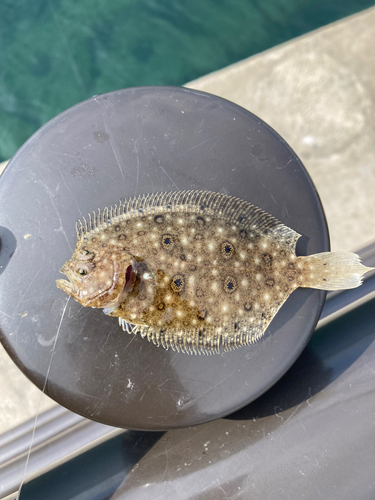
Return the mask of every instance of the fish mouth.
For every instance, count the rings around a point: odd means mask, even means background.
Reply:
[[[74,278],[68,267],[67,268],[66,263],[60,268],[60,273],[65,274],[69,280],[61,279],[56,280],[56,286],[74,298],[74,294],[76,290],[75,284],[74,282]]]
[[[57,280],[56,281],[56,286],[61,289],[68,294],[72,296],[74,289],[71,282],[64,279],[59,279]]]

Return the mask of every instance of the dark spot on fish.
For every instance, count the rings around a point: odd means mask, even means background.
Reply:
[[[327,281],[327,279],[325,278],[323,278],[323,281]]]
[[[139,231],[138,234],[139,236],[143,236],[145,233],[145,231]]]
[[[239,233],[241,238],[243,239],[247,238],[247,231],[245,229],[241,229]]]
[[[249,312],[252,308],[252,304],[250,302],[246,302],[245,301],[244,306],[245,311]]]
[[[237,285],[236,280],[232,277],[227,277],[224,281],[224,291],[228,293],[232,293],[237,289]]]
[[[263,257],[263,262],[264,262],[266,266],[270,267],[272,266],[273,258],[270,254],[263,254],[262,259]]]
[[[192,264],[193,265],[189,265],[188,270],[192,272],[193,272],[197,270],[197,266]]]
[[[271,278],[266,280],[266,285],[270,287],[273,287],[275,283],[274,279]]]
[[[202,311],[200,311],[197,313],[197,317],[200,321],[201,320],[207,319],[206,318],[208,314],[208,311],[206,310]]]
[[[196,218],[196,223],[197,223],[199,227],[203,227],[206,223],[204,218],[200,216]]]
[[[179,274],[177,275],[176,275],[172,278],[171,285],[172,290],[175,292],[181,293],[183,291],[185,284],[185,279],[183,275]]]
[[[105,248],[108,246],[106,243],[102,243],[102,247]]]
[[[168,234],[164,234],[161,240],[163,248],[168,251],[172,249],[174,246],[174,239],[172,235]]]
[[[230,242],[226,241],[222,243],[221,248],[221,252],[223,256],[227,259],[233,256],[233,255],[235,251],[234,247]]]
[[[265,314],[266,313],[262,312],[261,317],[263,320],[265,318]]]
[[[203,212],[204,212],[207,207],[206,205],[200,205],[199,210]]]
[[[162,215],[158,215],[154,217],[154,219],[155,223],[159,224],[163,224],[164,222],[164,217]]]
[[[93,237],[91,241],[94,243],[97,241],[97,238]]]
[[[120,241],[126,240],[126,236],[125,234],[121,234],[118,236],[118,240],[122,240]]]
[[[187,260],[186,259],[185,255],[183,254],[180,255],[180,260],[183,261]]]
[[[157,280],[161,281],[164,278],[165,274],[163,271],[159,269],[159,270],[156,271],[155,275]]]
[[[245,216],[241,215],[237,218],[237,222],[241,224],[246,218]]]
[[[290,270],[286,272],[286,276],[289,282],[291,282],[295,281],[296,277],[296,271]]]
[[[204,296],[204,293],[202,289],[201,288],[197,288],[196,291],[196,296],[199,297],[199,298]]]
[[[295,269],[295,265],[293,263],[289,263],[288,266],[289,269],[294,270]]]
[[[152,250],[153,255],[157,255],[158,254],[158,250],[154,248]]]
[[[121,227],[120,229],[120,225],[116,225],[114,228],[116,232],[120,231]]]
[[[157,306],[157,308],[161,311],[165,309],[165,304],[162,302],[160,302]]]

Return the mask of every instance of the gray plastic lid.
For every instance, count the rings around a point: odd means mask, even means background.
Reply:
[[[60,404],[88,418],[114,426],[137,429],[168,429],[198,424],[228,414],[252,401],[274,384],[298,357],[310,337],[323,306],[325,292],[300,288],[294,292],[272,322],[264,340],[255,345],[214,356],[191,356],[158,348],[139,337],[125,333],[119,328],[117,319],[105,316],[102,311],[83,307],[54,286],[61,266],[71,255],[76,242],[75,221],[89,212],[118,202],[121,198],[152,192],[194,189],[210,190],[236,196],[262,208],[302,235],[298,247],[300,255],[329,250],[327,226],[319,198],[309,176],[296,155],[279,135],[258,118],[239,106],[204,92],[172,87],[145,87],[127,89],[93,97],[61,114],[41,128],[15,155],[0,178],[0,272],[0,334],[2,343],[19,368],[40,388]]]

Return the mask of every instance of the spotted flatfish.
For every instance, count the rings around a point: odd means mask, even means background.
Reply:
[[[357,287],[361,284],[363,275],[372,269],[363,267],[358,256],[347,252],[327,253],[298,257],[295,251],[296,243],[300,235],[280,222],[271,215],[245,201],[227,195],[204,191],[179,191],[139,196],[92,214],[77,223],[77,245],[72,257],[60,269],[70,280],[56,280],[57,285],[85,307],[103,308],[105,313],[119,318],[119,323],[126,332],[137,334],[159,346],[190,354],[208,354],[226,351],[259,341],[280,308],[296,288],[303,287],[331,290]]]

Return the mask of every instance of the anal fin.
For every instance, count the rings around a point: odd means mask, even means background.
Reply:
[[[132,333],[137,333],[135,332],[134,332],[135,326],[134,324],[129,323],[125,320],[121,318],[117,318],[119,319],[119,324],[123,330],[124,331],[130,334]]]

